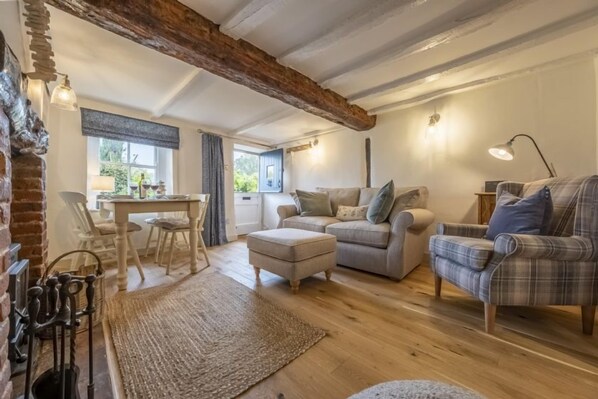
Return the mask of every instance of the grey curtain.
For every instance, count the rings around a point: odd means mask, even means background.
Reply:
[[[225,213],[224,163],[222,138],[215,135],[203,132],[202,137],[202,189],[203,193],[210,194],[210,201],[204,224],[203,238],[207,246],[221,245],[227,243],[226,234]]]

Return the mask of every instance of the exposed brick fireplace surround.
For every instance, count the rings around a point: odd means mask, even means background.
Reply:
[[[9,316],[11,304],[11,299],[7,291],[9,280],[8,270],[11,262],[9,248],[11,242],[21,243],[20,257],[29,259],[30,269],[30,284],[41,276],[47,263],[48,244],[46,226],[45,160],[37,154],[45,154],[48,146],[48,136],[41,121],[31,107],[26,95],[27,89],[22,79],[20,66],[14,55],[5,42],[2,32],[0,32],[0,399],[8,399],[12,396],[11,370],[8,355]]]

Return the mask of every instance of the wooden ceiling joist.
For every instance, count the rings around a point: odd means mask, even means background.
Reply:
[[[59,9],[140,44],[198,67],[263,94],[280,100],[290,105],[349,128],[360,131],[370,129],[375,126],[376,118],[358,106],[349,104],[347,100],[337,93],[321,87],[313,80],[292,69],[277,63],[275,58],[253,45],[243,40],[236,40],[220,32],[217,25],[176,0],[156,0],[149,2],[145,0],[46,0],[47,3]]]

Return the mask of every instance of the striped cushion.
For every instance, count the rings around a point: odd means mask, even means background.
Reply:
[[[482,239],[464,237],[435,235],[430,238],[430,252],[441,257],[451,259],[452,261],[475,270],[483,270],[486,266],[493,253],[493,242],[488,240]]]

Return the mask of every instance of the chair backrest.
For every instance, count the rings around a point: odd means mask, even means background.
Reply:
[[[578,219],[584,214],[588,212],[585,207],[590,205],[587,200],[582,203],[579,200],[582,187],[595,179],[595,177],[582,176],[584,177],[558,177],[545,179],[523,184],[512,182],[503,182],[498,185],[497,190],[497,196],[506,191],[521,197],[527,197],[537,192],[545,186],[550,188],[553,205],[553,214],[548,234],[552,236],[564,236],[579,235],[578,230]]]
[[[87,199],[85,195],[79,192],[68,192],[64,191],[58,193],[65,203],[69,212],[75,221],[76,227],[79,232],[86,235],[98,235],[98,233],[90,213],[87,207]]]
[[[189,198],[192,199],[199,199],[200,201],[200,211],[198,219],[198,228],[201,232],[201,230],[205,221],[206,216],[209,204],[210,196],[210,194],[190,194]]]

